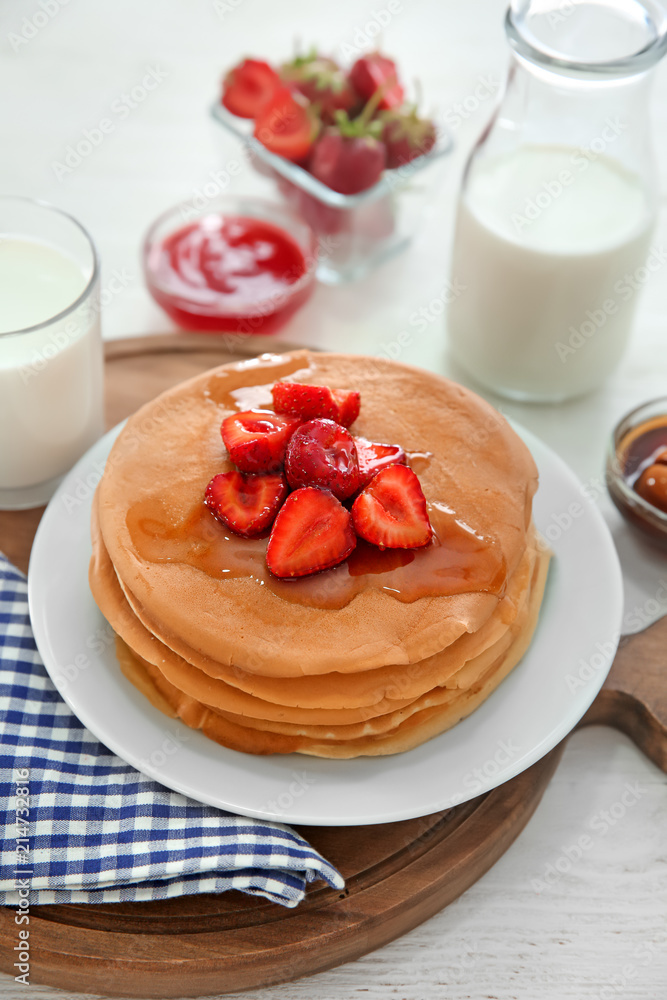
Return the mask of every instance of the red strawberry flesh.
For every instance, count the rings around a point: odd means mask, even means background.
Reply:
[[[431,541],[432,531],[427,510],[426,501],[416,474],[405,465],[393,465],[379,471],[354,501],[352,513],[355,530],[359,536],[381,548],[418,548],[427,545]]]
[[[242,118],[254,118],[281,83],[279,75],[267,62],[258,60],[245,59],[227,73],[223,82],[222,104],[232,113]]]
[[[333,390],[333,395],[338,407],[338,417],[337,422],[345,427],[349,427],[358,418],[360,410],[360,393],[356,391]]]
[[[292,493],[282,506],[274,522],[267,548],[267,564],[270,571],[276,576],[284,579],[300,577],[331,568],[346,559],[356,546],[356,538],[350,513],[330,492],[312,487],[303,487]]]
[[[317,418],[324,418],[332,420],[347,427],[358,418],[360,405],[360,396],[358,392],[337,390],[333,391],[325,386],[310,385],[295,383],[278,382],[273,386],[272,395],[276,412],[296,416],[305,421]]]
[[[289,484],[294,488],[305,486],[315,486],[330,490],[337,499],[344,499],[352,495],[359,488],[359,468],[356,447],[352,435],[342,426],[331,420],[318,418],[305,423],[295,431],[289,443],[285,463],[285,470]]]
[[[319,123],[311,106],[302,95],[284,86],[274,91],[255,117],[254,135],[268,150],[293,162],[301,163],[305,160],[313,144],[319,128]]]
[[[248,538],[257,536],[265,532],[273,522],[288,493],[287,481],[283,475],[246,475],[234,470],[215,476],[208,484],[205,495],[205,503],[219,520],[237,534]]]
[[[288,442],[301,421],[297,418],[278,414],[271,411],[257,411],[234,413],[223,420],[221,427],[222,438],[232,460],[243,473],[278,473],[283,467]]]
[[[390,445],[373,442],[363,438],[354,437],[357,450],[360,474],[360,486],[365,487],[380,470],[391,465],[397,464],[406,465],[406,453],[400,445]]]

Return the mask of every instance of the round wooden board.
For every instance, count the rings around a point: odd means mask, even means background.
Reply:
[[[443,813],[403,822],[362,827],[300,828],[309,841],[341,870],[348,886],[343,894],[319,884],[310,887],[305,901],[293,910],[236,892],[182,897],[166,901],[120,904],[73,904],[30,907],[31,981],[74,991],[130,997],[193,997],[262,987],[312,974],[352,960],[404,934],[457,898],[492,866],[516,838],[532,815],[561,757],[563,743],[534,766],[492,792]],[[172,384],[229,360],[277,349],[271,338],[216,338],[204,336],[178,335],[110,342],[107,346],[107,423],[112,426]],[[667,618],[622,643],[605,686],[581,724],[612,724],[627,733],[660,767],[667,771]],[[0,549],[25,572],[33,536],[43,510],[0,513]],[[0,907],[0,969],[13,975],[14,910]]]

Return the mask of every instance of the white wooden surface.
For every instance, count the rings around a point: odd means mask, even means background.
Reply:
[[[18,0],[0,5],[0,81],[0,190],[46,199],[74,213],[92,231],[101,252],[108,303],[103,317],[106,337],[169,331],[173,327],[144,291],[139,259],[142,234],[155,215],[176,201],[194,197],[215,172],[242,158],[232,140],[220,134],[205,112],[223,69],[244,53],[284,58],[297,38],[321,43],[340,56],[343,46],[373,47],[377,12],[388,11],[386,0],[281,0],[95,0],[41,0]],[[347,1000],[351,997],[456,1000],[471,998],[577,1000],[617,998],[663,1000],[667,992],[667,780],[622,735],[599,729],[575,735],[534,819],[501,861],[458,902],[404,938],[352,964],[301,982],[254,993],[258,1000]],[[453,111],[463,102],[466,115],[454,131],[458,149],[422,233],[411,250],[356,287],[320,290],[280,337],[317,346],[368,353],[385,352],[404,329],[412,334],[399,359],[449,373],[442,322],[438,317],[418,336],[409,316],[440,298],[447,275],[453,204],[464,158],[492,109],[494,98],[474,95],[499,89],[507,60],[502,27],[504,0],[395,0],[383,33],[384,48],[398,57],[408,80],[419,74],[428,103]],[[667,280],[659,271],[642,293],[636,334],[621,371],[602,392],[564,407],[502,406],[552,445],[591,487],[612,528],[622,556],[628,591],[626,612],[643,614],[667,577],[667,563],[630,538],[605,497],[600,478],[605,441],[612,425],[630,406],[667,391]],[[667,65],[659,70],[652,108],[664,188],[667,192]],[[53,165],[106,117],[114,127],[69,174]],[[52,998],[64,995],[47,987],[22,987],[0,976],[0,1000]],[[226,187],[229,192],[263,191],[263,182],[244,166]],[[592,842],[577,859],[575,846],[585,834]],[[667,236],[667,217],[663,213],[656,243]],[[623,814],[609,826],[603,811]]]

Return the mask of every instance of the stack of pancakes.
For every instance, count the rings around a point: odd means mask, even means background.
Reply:
[[[407,750],[446,730],[479,706],[519,661],[531,640],[542,600],[549,558],[534,529],[531,512],[538,472],[525,445],[493,407],[459,385],[417,369],[378,359],[300,351],[217,368],[176,387],[135,413],[116,440],[94,499],[90,583],[96,602],[116,632],[121,669],[154,705],[228,748],[257,754],[297,752],[330,758],[389,754]],[[286,379],[361,392],[361,414],[352,432],[373,441],[400,444],[422,464],[417,471],[429,505],[455,512],[456,519],[491,546],[503,572],[492,588],[458,586],[455,593],[433,593],[415,598],[379,584],[357,587],[347,603],[330,600],[340,568],[275,587],[251,562],[248,571],[226,571],[224,546],[216,547],[216,538],[231,534],[207,512],[206,532],[200,529],[205,486],[214,475],[231,468],[220,438],[221,419],[237,410],[270,407],[272,383]],[[267,540],[248,543],[249,561]],[[136,510],[143,511],[143,536],[136,531]],[[150,546],[141,545],[153,525]]]

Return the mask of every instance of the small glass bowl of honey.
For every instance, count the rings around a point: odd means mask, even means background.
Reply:
[[[639,406],[626,415],[614,429],[607,454],[606,475],[608,490],[615,505],[628,521],[661,545],[667,547],[667,397],[662,397]]]

